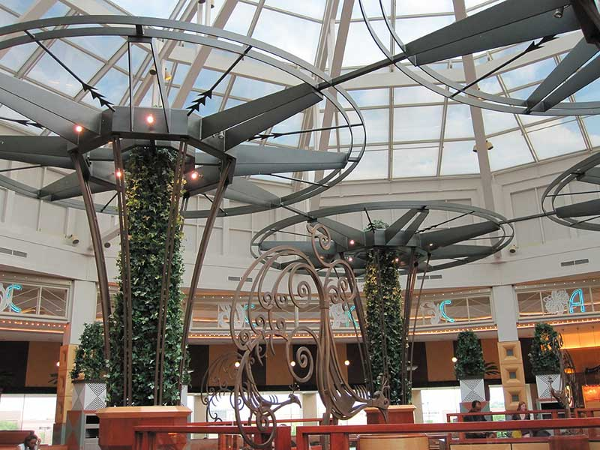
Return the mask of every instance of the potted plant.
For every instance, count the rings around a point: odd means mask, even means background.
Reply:
[[[461,399],[462,402],[470,402],[474,400],[485,401],[485,393],[484,376],[486,372],[486,366],[480,342],[475,333],[471,331],[464,331],[459,333],[456,352],[455,356],[456,360],[455,365],[455,374],[460,383]]]
[[[562,338],[560,334],[554,330],[552,326],[546,323],[536,323],[534,336],[529,356],[532,367],[532,371],[536,378],[536,384],[539,398],[543,400],[552,400],[551,388],[557,391],[561,389],[560,363],[562,342]]]
[[[106,383],[105,378],[107,367],[104,352],[104,346],[103,329],[102,324],[98,322],[84,325],[84,330],[80,338],[80,343],[75,353],[74,366],[70,374],[73,382],[73,389],[72,410],[77,410],[94,411],[106,406]]]

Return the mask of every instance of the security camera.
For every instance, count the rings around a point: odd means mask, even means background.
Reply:
[[[509,247],[509,253],[511,254],[515,254],[517,252],[518,248],[518,246],[514,244]]]
[[[104,241],[103,246],[107,249],[111,247],[111,243],[109,242],[105,242]]]
[[[72,235],[67,236],[68,241],[73,245],[78,245],[80,242],[80,240],[78,236],[74,234],[70,234]]]

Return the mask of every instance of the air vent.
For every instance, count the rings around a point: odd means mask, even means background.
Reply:
[[[27,253],[15,250],[13,250],[6,248],[0,247],[0,253],[20,257],[26,258],[27,257]]]
[[[589,259],[585,258],[587,259],[580,259],[576,260],[566,261],[560,263],[562,267],[572,266],[576,265],[585,264],[589,263]]]
[[[237,276],[228,276],[228,280],[231,281],[238,281],[238,283],[241,279],[241,277]],[[251,282],[254,280],[251,278],[247,278],[245,282]]]
[[[438,274],[434,274],[432,275],[424,275],[426,276],[421,275],[417,276],[417,279],[422,280],[423,278],[427,280],[437,280],[442,279],[442,275]]]

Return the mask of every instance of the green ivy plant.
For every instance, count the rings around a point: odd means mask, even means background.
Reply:
[[[154,393],[155,355],[157,343],[158,312],[162,279],[170,201],[173,185],[176,160],[176,151],[170,148],[156,147],[138,147],[131,150],[126,174],[127,204],[128,209],[133,331],[132,356],[133,391],[132,404],[136,406],[154,405]],[[181,216],[176,221],[179,231],[175,237],[167,310],[166,329],[163,405],[178,405],[180,401],[179,382],[179,367],[182,356],[181,345],[183,335],[182,302],[183,296],[180,289],[183,272]],[[111,319],[111,358],[109,364],[107,391],[108,404],[114,406],[123,405],[123,346],[124,340],[123,319],[123,285],[119,280],[119,291],[115,298],[115,307]]]
[[[562,338],[559,333],[555,331],[551,325],[544,323],[537,323],[535,327],[535,332],[529,356],[532,367],[533,375],[556,374],[560,373],[560,350],[562,346]]]
[[[81,374],[85,380],[97,382],[98,381],[103,381],[107,371],[107,366],[104,353],[104,340],[103,325],[99,322],[95,322],[90,324],[84,324],[84,330],[80,337],[80,343],[75,354],[74,366],[70,374],[73,380],[79,379]]]
[[[455,364],[455,375],[458,380],[483,378],[486,371],[486,367],[480,342],[476,335],[473,331],[464,331],[459,333],[456,352],[455,356],[457,360]]]
[[[408,380],[401,380],[401,372],[402,362],[405,355],[401,344],[402,340],[403,320],[403,303],[398,271],[394,262],[396,255],[393,251],[373,250],[368,254],[365,277],[365,283],[363,291],[366,298],[367,335],[371,360],[371,365],[375,391],[383,389],[382,384],[385,364],[388,368],[389,380],[389,400],[392,405],[402,404],[403,389],[407,394],[408,403],[410,403],[410,386]],[[367,232],[376,229],[384,229],[388,226],[384,221],[376,220],[367,228]]]

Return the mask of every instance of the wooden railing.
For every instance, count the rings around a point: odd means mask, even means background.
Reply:
[[[508,421],[504,422],[469,422],[430,424],[398,424],[376,425],[348,425],[326,426],[301,426],[296,428],[296,438],[297,450],[309,450],[309,437],[314,436],[329,436],[330,450],[349,450],[350,435],[397,434],[423,434],[448,433],[448,444],[463,443],[508,443],[509,439],[472,439],[456,440],[452,437],[452,433],[486,432],[509,431],[515,428],[515,421]],[[527,429],[537,430],[548,429],[587,429],[600,426],[600,418],[586,418],[582,419],[561,419],[533,420],[527,421]],[[545,442],[550,438],[522,438],[513,440],[517,442]]]
[[[297,426],[296,431],[296,450],[309,450],[310,437],[328,437],[331,450],[348,450],[355,436],[380,434],[410,434],[445,435],[447,444],[529,442],[548,442],[549,437],[531,437],[515,439],[503,438],[462,439],[454,437],[461,433],[482,433],[514,430],[519,423],[529,430],[542,430],[553,429],[558,430],[579,429],[589,431],[600,426],[600,417],[588,418],[556,419],[520,421],[475,422],[465,422],[430,424],[346,425]],[[157,436],[163,434],[172,435],[202,433],[222,436],[231,435],[239,435],[239,428],[230,424],[216,423],[192,423],[179,426],[135,426],[135,439],[134,450],[158,450]],[[287,425],[279,425],[273,445],[273,450],[288,450],[292,448],[291,427]],[[243,426],[246,433],[253,436],[253,440],[258,443],[264,442],[265,436],[255,425]],[[288,422],[300,422],[315,421],[319,419],[296,419]],[[588,433],[590,440],[595,438],[594,433]],[[272,430],[268,429],[263,431],[269,432]]]

